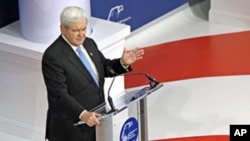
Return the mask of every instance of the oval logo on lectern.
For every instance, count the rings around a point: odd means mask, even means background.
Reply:
[[[138,124],[138,120],[137,122],[136,118],[132,117],[128,119],[127,119],[123,125],[123,126],[120,133],[120,141],[136,141],[138,136],[139,131]]]

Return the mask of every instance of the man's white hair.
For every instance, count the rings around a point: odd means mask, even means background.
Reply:
[[[61,24],[62,24],[68,27],[71,24],[69,23],[79,22],[85,19],[87,19],[87,15],[85,11],[85,10],[80,7],[74,6],[70,6],[65,8],[64,8],[60,16],[60,20]]]

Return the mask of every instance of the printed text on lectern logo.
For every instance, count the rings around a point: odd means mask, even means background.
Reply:
[[[250,131],[250,125],[230,125],[230,141],[249,141]]]

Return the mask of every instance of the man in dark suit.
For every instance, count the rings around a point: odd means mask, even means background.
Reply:
[[[42,60],[42,70],[48,94],[48,105],[46,131],[46,138],[50,141],[95,141],[95,126],[100,124],[98,117],[102,115],[98,113],[88,111],[104,102],[105,103],[103,86],[105,77],[112,77],[113,75],[108,67],[112,68],[118,75],[132,70],[131,69],[130,65],[143,57],[144,51],[138,48],[131,50],[124,49],[121,58],[113,59],[106,59],[103,54],[99,51],[95,42],[90,38],[86,37],[86,29],[88,21],[86,14],[83,9],[71,6],[73,7],[66,7],[62,12],[60,18],[61,26],[60,24],[61,35],[45,50]],[[96,82],[92,76],[85,63],[80,60],[81,56],[77,49],[80,49],[82,53],[86,56],[94,73],[97,78]],[[81,120],[87,123],[79,126],[75,126],[73,124]]]

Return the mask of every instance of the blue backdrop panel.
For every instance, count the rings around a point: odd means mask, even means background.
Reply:
[[[97,17],[103,19],[126,24],[131,26],[132,31],[155,19],[172,10],[188,2],[190,0],[91,0],[91,13],[93,17]]]

